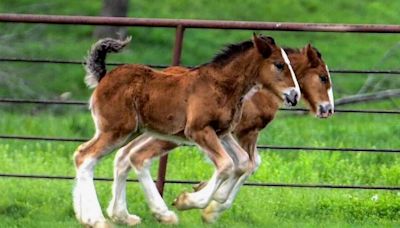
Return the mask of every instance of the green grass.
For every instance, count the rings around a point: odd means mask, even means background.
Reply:
[[[259,226],[278,225],[289,226],[298,225],[317,226],[322,222],[327,225],[335,226],[396,225],[400,224],[400,192],[348,190],[322,190],[244,187],[232,209],[225,213],[216,227],[235,226]],[[351,184],[400,186],[400,158],[397,154],[368,153],[309,152],[274,151],[262,151],[263,164],[250,181],[255,182]],[[261,136],[260,144],[353,147],[382,148],[400,148],[400,142],[394,137],[400,133],[400,127],[394,124],[400,118],[396,116],[384,115],[373,116],[365,115],[338,114],[329,120],[317,120],[310,116],[292,116],[282,113]],[[77,226],[72,212],[71,197],[72,181],[65,181],[6,179],[0,180],[0,189],[7,189],[0,200],[0,220],[4,225],[38,227],[48,224],[55,226]],[[25,142],[3,141],[0,145],[1,173],[15,173],[57,175],[75,175],[71,158],[77,144],[73,143]],[[51,112],[38,115],[16,115],[5,112],[1,114],[1,134],[41,135],[71,137],[89,137],[94,130],[88,113],[77,112],[55,115]],[[212,167],[200,152],[192,148],[180,148],[171,153],[167,179],[179,179],[206,180],[211,176]],[[152,227],[157,225],[144,202],[142,191],[137,184],[129,184],[128,198],[130,211],[142,217],[144,226]],[[183,226],[201,226],[200,215],[198,211],[178,213]],[[96,169],[96,177],[112,177],[112,156],[108,156]],[[101,203],[105,209],[111,194],[110,189],[111,183],[96,182]],[[166,200],[169,204],[181,191],[191,189],[190,185],[172,185],[168,184],[166,188]],[[151,169],[155,177],[157,167],[156,163]],[[371,200],[375,195],[379,196],[377,201]],[[350,125],[355,116],[358,120]],[[23,130],[15,126],[25,126]],[[54,211],[54,204],[59,209]]]
[[[233,207],[222,216],[219,222],[211,227],[267,227],[272,226],[295,227],[369,227],[379,226],[400,227],[400,191],[327,190],[243,187]],[[295,22],[352,23],[377,23],[398,24],[398,1],[359,1],[337,0],[328,2],[276,0],[232,1],[157,1],[131,1],[130,17],[176,18]],[[288,151],[262,150],[262,166],[249,181],[256,182],[349,184],[400,186],[400,158],[397,154]],[[318,120],[308,115],[303,116],[280,113],[276,120],[260,136],[259,144],[284,145],[298,145],[328,147],[400,148],[400,117],[392,115],[337,114],[328,120]],[[71,194],[74,181],[35,180],[0,178],[0,227],[80,227],[73,215]],[[319,49],[330,68],[369,69],[398,69],[398,54],[393,48],[399,44],[397,35],[277,32],[265,30],[264,34],[272,35],[280,45],[301,47],[310,42]],[[90,46],[95,40],[92,36],[93,26],[70,26],[0,23],[0,57],[26,57],[82,60]],[[91,92],[83,83],[84,69],[79,65],[32,64],[0,62],[0,97],[39,98],[57,99],[61,93],[72,92],[72,99],[87,100]],[[46,107],[34,105],[18,106],[1,104],[0,113],[0,134],[33,135],[85,138],[92,136],[94,130],[89,111],[79,107]],[[78,144],[69,143],[1,140],[0,145],[0,173],[42,174],[51,175],[75,175],[71,157]],[[133,38],[132,44],[122,54],[110,55],[109,61],[114,61],[156,64],[169,64],[172,60],[172,51],[175,31],[171,29],[133,27],[128,29]],[[207,61],[225,44],[250,38],[252,31],[208,30],[186,29],[182,61],[186,65],[196,65]],[[80,15],[98,15],[102,1],[63,1],[1,0],[0,13],[26,13]],[[212,166],[197,149],[190,148],[180,148],[171,153],[167,178],[205,180],[211,176]],[[129,211],[142,217],[144,227],[159,227],[146,206],[143,194],[138,184],[133,183],[128,185],[128,201]],[[333,78],[336,98],[356,93],[362,86],[366,77],[335,74]],[[178,212],[182,227],[203,227],[199,211]],[[106,208],[111,195],[111,182],[95,182],[102,207]],[[400,100],[396,100],[356,105],[349,107],[364,109],[396,109]],[[96,177],[112,177],[112,155],[102,161],[96,170]],[[165,197],[168,204],[182,191],[191,189],[190,185],[173,185],[167,184]],[[388,83],[394,87],[397,79],[392,77]],[[151,172],[156,175],[157,166],[156,161]]]

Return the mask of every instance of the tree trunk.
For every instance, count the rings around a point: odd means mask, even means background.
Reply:
[[[103,0],[103,8],[101,14],[101,16],[119,17],[126,17],[127,15],[128,10],[129,6],[129,0]],[[114,26],[97,26],[94,32],[94,37],[99,38],[111,37],[112,38],[125,38],[127,35],[127,31],[126,27]]]

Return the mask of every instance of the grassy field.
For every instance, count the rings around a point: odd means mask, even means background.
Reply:
[[[297,226],[303,224],[309,226],[317,226],[322,223],[333,226],[398,225],[400,216],[400,197],[399,192],[346,190],[322,190],[267,188],[244,187],[233,208],[224,215],[216,227],[235,226],[257,226],[278,225]],[[324,183],[398,186],[400,178],[400,156],[393,154],[375,154],[361,153],[351,154],[328,152],[310,152],[272,151],[262,151],[263,164],[251,181],[258,182],[303,183]],[[281,117],[271,125],[260,140],[260,143],[297,145],[384,148],[400,148],[400,142],[392,134],[400,134],[400,127],[393,124],[399,117],[358,115],[356,124],[348,125],[354,118],[354,114],[337,115],[328,121],[316,120],[309,116],[301,116]],[[71,198],[72,181],[0,179],[0,188],[4,191],[0,201],[0,222],[6,226],[41,227],[47,225],[68,227],[77,225],[73,216]],[[73,143],[18,142],[6,141],[0,145],[2,165],[0,169],[1,173],[15,173],[61,175],[74,175],[71,157],[77,144]],[[2,113],[0,134],[22,134],[15,126],[27,126],[23,134],[73,137],[88,137],[93,130],[89,114],[66,115],[42,114],[37,116]],[[190,148],[181,148],[171,153],[167,179],[188,179],[205,180],[211,175],[211,166],[198,151]],[[130,211],[136,213],[143,218],[143,225],[151,227],[156,225],[144,202],[143,195],[137,184],[129,184],[128,198]],[[179,213],[183,226],[202,225],[198,211]],[[103,161],[96,171],[96,177],[112,177],[112,155]],[[96,182],[96,186],[104,209],[111,195],[110,184]],[[183,189],[190,190],[191,186],[185,185],[166,185],[166,200],[170,203]],[[296,125],[289,132],[288,125]],[[153,174],[158,166],[153,165]],[[313,126],[306,130],[302,126]],[[361,127],[358,121],[363,122]]]
[[[327,190],[244,187],[231,210],[227,211],[213,227],[266,227],[270,226],[297,227],[318,227],[322,226],[339,227],[400,226],[400,191]],[[249,1],[157,1],[131,1],[130,16],[156,18],[182,18],[273,21],[348,23],[398,23],[398,10],[400,3],[395,1],[358,1],[336,0],[328,3],[315,0],[307,1],[272,0],[267,3],[261,0]],[[322,183],[400,186],[400,158],[397,154],[290,151],[267,150],[262,152],[263,163],[258,172],[251,178],[252,182],[303,183]],[[327,120],[318,120],[309,115],[291,115],[282,112],[261,136],[259,144],[341,147],[384,148],[400,148],[400,117],[395,115],[338,114]],[[0,178],[0,227],[80,227],[73,215],[71,193],[73,181],[35,180]],[[399,44],[398,35],[274,32],[263,32],[275,37],[280,45],[302,47],[309,41],[319,48],[331,69],[398,69],[398,55],[389,52]],[[11,24],[0,23],[0,57],[26,57],[82,60],[90,46],[95,40],[91,35],[93,30],[92,26],[71,26]],[[83,71],[81,65],[28,64],[0,62],[0,97],[57,99],[64,92],[71,92],[71,99],[87,100],[91,91],[86,88],[83,82]],[[93,134],[93,124],[88,110],[80,107],[45,107],[33,105],[17,106],[0,104],[0,134],[52,136],[86,138]],[[73,175],[72,154],[78,144],[69,143],[0,140],[0,173],[42,174],[55,175]],[[174,31],[170,29],[128,28],[133,37],[132,43],[124,53],[111,56],[109,61],[134,62],[156,64],[167,64],[171,62]],[[251,31],[190,30],[185,31],[185,38],[182,63],[186,65],[196,65],[206,61],[226,43],[241,41],[250,37]],[[1,0],[0,13],[28,13],[82,15],[97,15],[101,7],[101,1],[63,1]],[[191,148],[180,148],[171,153],[167,179],[206,180],[211,176],[212,167],[198,150]],[[156,227],[161,226],[152,218],[138,184],[128,184],[128,204],[130,212],[143,218],[143,227]],[[367,77],[351,75],[333,75],[336,98],[357,93]],[[182,227],[203,227],[199,211],[178,212]],[[389,101],[349,106],[349,108],[376,109],[396,109],[400,103],[400,99]],[[102,207],[106,208],[111,195],[111,182],[97,182],[96,186]],[[191,189],[190,185],[166,185],[165,199],[169,204],[182,191]],[[112,156],[108,156],[96,170],[96,177],[112,177]],[[156,161],[152,168],[155,177],[157,167]]]

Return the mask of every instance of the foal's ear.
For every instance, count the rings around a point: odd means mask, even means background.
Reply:
[[[306,46],[303,50],[303,52],[307,57],[311,65],[311,67],[317,67],[319,65],[320,61],[320,56],[319,52],[317,52],[315,48],[312,47],[310,43],[306,45]]]
[[[273,50],[274,45],[275,47],[275,42],[273,38],[272,37],[258,36],[254,33],[253,34],[253,42],[255,46],[258,51],[264,58],[267,58],[272,54]]]

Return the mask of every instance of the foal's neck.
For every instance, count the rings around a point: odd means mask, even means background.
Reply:
[[[212,78],[215,83],[216,89],[221,91],[228,96],[231,100],[240,99],[248,93],[256,84],[256,79],[258,76],[262,59],[262,58],[255,53],[254,49],[251,49],[232,58],[232,60],[225,64],[211,63],[209,65],[209,69],[207,69],[213,73],[207,74]]]

